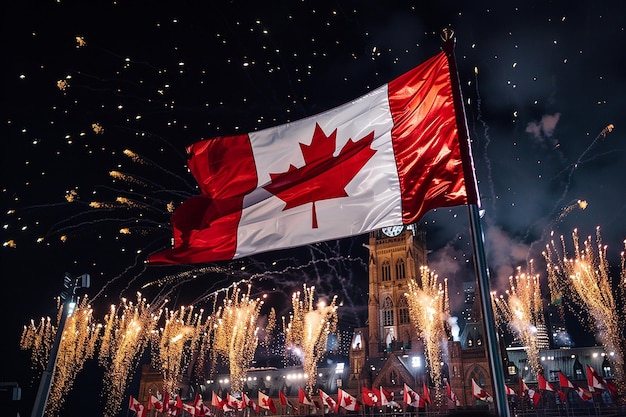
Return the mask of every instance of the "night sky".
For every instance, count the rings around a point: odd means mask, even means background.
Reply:
[[[276,303],[306,284],[315,285],[321,297],[336,294],[343,303],[340,322],[343,327],[364,326],[367,298],[366,235],[210,265],[156,267],[143,264],[147,256],[170,245],[169,210],[197,192],[194,179],[186,168],[185,146],[206,137],[244,133],[312,116],[367,93],[438,53],[441,28],[452,27],[457,35],[456,56],[484,214],[485,243],[495,291],[504,289],[507,278],[531,259],[545,280],[541,251],[550,240],[564,234],[568,243],[575,227],[583,238],[600,228],[611,265],[618,266],[626,235],[625,146],[626,39],[624,2],[580,1],[469,2],[461,6],[449,1],[426,2],[284,1],[271,3],[227,1],[193,2],[77,2],[47,1],[12,2],[3,6],[2,137],[2,275],[4,294],[1,331],[6,354],[1,357],[0,381],[18,381],[23,388],[23,415],[28,415],[39,381],[30,369],[29,353],[18,350],[21,330],[30,320],[53,315],[65,272],[91,275],[91,288],[83,291],[101,311],[138,291],[148,298],[167,292],[174,305],[212,303],[212,295],[236,282],[250,280],[256,291],[274,295]],[[452,292],[460,290],[462,281],[473,276],[466,207],[430,211],[419,224],[427,231],[430,268],[449,280]],[[101,385],[77,387],[65,409],[69,416],[79,397],[99,402]],[[589,335],[571,334],[577,344],[589,343]],[[454,309],[461,302],[461,296],[450,301]]]

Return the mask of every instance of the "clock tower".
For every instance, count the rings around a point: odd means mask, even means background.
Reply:
[[[389,352],[401,350],[407,351],[415,351],[419,348],[420,342],[414,326],[410,323],[409,306],[404,294],[408,289],[408,281],[412,279],[420,280],[420,266],[427,266],[427,256],[425,234],[414,225],[404,226],[400,225],[383,228],[370,233],[369,242],[369,287],[368,310],[368,349],[370,357],[383,357]]]

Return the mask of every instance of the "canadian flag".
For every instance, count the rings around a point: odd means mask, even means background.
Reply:
[[[226,402],[222,400],[222,398],[218,396],[215,392],[212,392],[212,395],[211,406],[222,408],[223,405],[227,403]]]
[[[561,389],[566,388],[570,388],[574,389],[575,387],[571,381],[560,371],[558,371],[559,384],[560,384]]]
[[[192,404],[187,404],[183,403],[182,405],[182,409],[186,412],[190,414],[191,416],[195,416],[196,411],[196,407]]]
[[[323,390],[319,389],[319,394],[323,404],[327,405],[330,412],[335,413],[336,413],[338,409],[338,405],[336,401],[330,396],[323,391]]]
[[[226,400],[226,404],[231,408],[235,410],[239,410],[243,409],[243,406],[241,401],[230,395],[230,393],[227,393]]]
[[[365,387],[362,387],[362,403],[368,406],[374,406],[378,405],[379,401],[379,398],[375,392]]]
[[[554,387],[551,383],[546,380],[542,373],[538,373],[537,375],[538,379],[538,385],[540,390],[548,391],[552,391],[552,392],[556,391]]]
[[[431,400],[429,387],[428,386],[424,380],[423,384],[423,388],[424,400],[427,404],[431,404]]]
[[[425,406],[425,402],[419,395],[419,394],[412,389],[405,383],[403,393],[403,399],[406,404],[410,406],[417,407],[421,408]]]
[[[200,393],[196,393],[194,400],[193,405],[195,408],[195,416],[198,417],[209,416],[211,413],[210,408],[205,405],[201,395]]]
[[[380,405],[385,406],[390,405],[393,401],[393,395],[382,387],[381,385],[379,389]]]
[[[456,404],[457,400],[457,396],[456,395],[452,390],[450,385],[448,381],[446,381],[446,390],[448,399],[452,401]]]
[[[522,395],[528,395],[534,405],[538,404],[541,398],[540,393],[534,390],[529,388],[525,382],[521,379],[520,378],[521,389]]]
[[[583,401],[588,401],[593,399],[593,395],[590,391],[586,389],[581,387],[577,387],[576,389],[579,396]]]
[[[299,403],[311,406],[316,406],[315,404],[306,392],[300,387],[299,388],[298,395]]]
[[[276,408],[272,399],[272,398],[260,391],[258,391],[258,405],[262,408],[269,410],[273,413],[276,413]]]
[[[513,389],[506,385],[505,386],[505,391],[507,395],[517,395]]]
[[[130,397],[129,404],[129,409],[135,412],[138,417],[144,417],[146,414],[146,410],[143,404],[142,404],[136,399],[131,395]]]
[[[489,402],[493,402],[493,398],[482,388],[477,384],[473,378],[472,379],[472,392],[474,397],[483,401]]]
[[[279,390],[279,399],[282,405],[287,406],[293,409],[297,408],[286,398],[287,397],[283,394],[282,390]]]
[[[473,203],[477,205],[478,196],[472,176],[466,180],[464,170],[473,170],[468,143],[460,144],[449,63],[445,52],[440,52],[412,70],[350,102],[317,115],[283,125],[241,135],[205,139],[187,147],[188,165],[200,188],[201,194],[185,201],[172,215],[173,247],[149,256],[150,263],[191,264],[234,259],[262,252],[362,234],[387,226],[416,223],[430,209]]]
[[[154,409],[159,412],[163,411],[163,402],[158,399],[159,398],[151,394],[148,406],[148,410],[153,409]]]
[[[356,411],[360,410],[360,404],[356,398],[340,388],[338,388],[338,406],[350,411]]]
[[[594,392],[596,388],[599,389],[606,389],[606,383],[602,377],[595,371],[595,369],[588,365],[586,365],[586,371],[588,386],[590,392]]]

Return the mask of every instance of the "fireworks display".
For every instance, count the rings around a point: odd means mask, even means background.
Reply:
[[[537,336],[537,328],[544,325],[544,318],[539,275],[532,272],[532,261],[529,273],[524,273],[518,266],[516,276],[509,276],[509,286],[504,295],[499,296],[492,291],[492,301],[496,322],[500,326],[506,326],[526,350],[528,364],[534,376],[539,370],[539,351],[540,347]]]
[[[411,322],[416,326],[419,335],[424,343],[426,362],[431,379],[435,385],[437,397],[440,397],[441,383],[442,345],[447,341],[446,326],[447,320],[450,316],[445,283],[440,281],[439,276],[425,266],[420,266],[420,278],[409,280],[408,285],[409,290],[406,294]]]
[[[258,326],[257,321],[263,302],[260,298],[252,299],[249,292],[250,286],[245,294],[238,288],[234,289],[231,295],[224,300],[224,305],[217,311],[213,326],[214,335],[211,347],[215,355],[212,363],[216,365],[218,357],[226,359],[229,365],[231,389],[233,393],[240,393],[245,382],[246,376],[258,344]]]
[[[552,288],[557,289],[568,302],[566,304],[582,323],[588,326],[595,334],[597,341],[601,343],[614,366],[617,381],[622,393],[626,387],[624,371],[624,356],[626,344],[624,337],[626,330],[626,299],[624,295],[623,280],[626,273],[624,268],[623,253],[619,278],[614,279],[607,258],[607,248],[603,243],[599,226],[593,239],[590,235],[581,243],[577,228],[572,232],[573,252],[568,252],[565,238],[561,236],[559,246],[553,240],[546,248],[544,254],[547,264],[548,277]]]
[[[167,375],[169,387],[186,366],[199,366],[193,351],[211,361],[215,321],[228,310],[226,305],[202,311],[203,302],[236,283],[261,282],[287,299],[304,281],[327,294],[339,294],[346,314],[336,319],[346,328],[359,327],[365,320],[367,256],[363,236],[218,265],[152,269],[144,261],[148,255],[171,245],[170,216],[176,207],[199,191],[186,166],[185,146],[203,138],[249,132],[308,117],[368,93],[439,51],[441,28],[452,27],[457,35],[456,52],[484,214],[489,266],[508,268],[504,280],[520,262],[536,255],[527,249],[545,245],[544,230],[601,221],[611,242],[624,239],[623,168],[625,161],[623,126],[616,122],[623,116],[624,27],[625,3],[587,4],[560,1],[530,4],[384,2],[375,4],[348,2],[284,2],[272,9],[259,2],[244,8],[232,1],[212,1],[207,14],[186,3],[154,4],[149,8],[119,1],[85,5],[61,0],[33,5],[29,2],[7,2],[5,29],[7,64],[3,76],[3,159],[2,210],[5,216],[1,230],[3,276],[9,277],[5,315],[22,319],[5,321],[3,331],[12,346],[31,317],[51,315],[63,271],[89,272],[93,278],[90,304],[115,304],[100,326],[90,316],[66,326],[81,326],[80,343],[102,342],[98,359],[106,373],[107,416],[113,414],[140,355],[151,345],[154,364]],[[420,226],[428,230],[429,257],[438,260],[437,272],[448,277],[452,295],[471,274],[471,243],[463,207],[430,211]],[[34,370],[45,368],[56,329],[54,319],[44,319],[25,327],[20,347],[30,350]],[[34,397],[26,362],[7,355],[2,368],[22,385],[24,416]],[[88,387],[76,387],[80,403],[72,412],[103,414]],[[237,334],[221,334],[225,347],[244,349]],[[60,363],[75,370],[63,372],[68,384],[81,364],[66,357]],[[550,293],[572,296],[554,280]],[[240,293],[241,310],[256,301]],[[138,290],[143,294],[135,303],[127,302]],[[622,272],[620,291],[623,300],[626,277]],[[175,300],[168,311],[164,299]],[[250,322],[244,331],[254,333]]]
[[[301,360],[302,366],[307,378],[306,390],[311,394],[315,386],[317,375],[317,366],[320,359],[327,350],[328,335],[337,331],[337,315],[336,296],[329,303],[322,301],[315,302],[315,287],[309,287],[305,284],[303,290],[292,294],[292,312],[289,318],[288,324],[283,321],[283,326],[286,337],[285,342],[287,350]]]

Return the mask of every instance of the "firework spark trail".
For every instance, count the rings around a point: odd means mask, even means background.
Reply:
[[[435,383],[435,389],[439,393],[441,389],[441,376],[442,350],[441,345],[447,341],[445,326],[450,315],[446,308],[448,304],[447,297],[438,276],[427,267],[420,266],[420,279],[411,279],[408,283],[408,291],[405,295],[408,300],[410,320],[416,328],[418,334],[424,343],[426,360],[432,381]]]
[[[525,348],[531,372],[535,375],[540,370],[539,357],[539,346],[537,338],[537,328],[544,324],[539,275],[532,272],[532,262],[529,273],[521,273],[521,267],[517,267],[517,275],[509,277],[509,287],[506,291],[506,296],[501,295],[498,297],[496,293],[492,292],[492,298],[493,308],[498,326],[506,326],[512,332],[515,337]]]
[[[57,415],[64,405],[66,396],[73,388],[76,377],[82,370],[86,361],[94,357],[100,333],[101,326],[95,324],[93,318],[93,311],[86,297],[77,301],[77,308],[67,317],[58,349],[54,372],[53,384],[51,385],[46,408],[46,415]],[[54,341],[58,327],[52,326],[50,318],[42,319],[39,326],[35,326],[32,320],[30,326],[24,328],[19,347],[24,350],[31,349],[31,362],[45,370]],[[59,297],[58,323],[65,306]]]
[[[580,155],[577,159],[575,163],[571,164],[563,192],[560,197],[556,202],[553,208],[549,217],[552,217],[557,210],[568,193],[574,171],[580,166],[584,157],[596,144],[601,138],[605,138],[607,134],[613,130],[614,126],[613,124],[609,124],[598,134],[592,142]],[[567,171],[567,168],[558,173],[554,178],[558,178],[562,174]]]
[[[315,303],[315,287],[304,284],[302,292],[298,291],[292,295],[292,311],[287,325],[283,319],[283,327],[286,337],[285,344],[288,349],[295,353],[300,351],[303,370],[307,377],[306,391],[312,393],[316,384],[317,374],[317,364],[326,351],[328,335],[337,331],[337,318],[336,295],[329,304],[322,302]]]
[[[141,164],[146,164],[157,169],[171,177],[176,179],[183,183],[189,190],[197,192],[198,189],[197,185],[192,185],[185,179],[179,175],[167,169],[159,164],[148,158],[142,155],[140,155],[126,148],[123,153],[130,158],[135,162]]]
[[[576,208],[580,208],[581,210],[585,210],[588,206],[587,201],[578,199],[576,200],[572,200],[566,207],[562,208],[558,216],[544,227],[540,238],[534,241],[529,245],[528,254],[526,259],[527,263],[531,262],[532,258],[535,254],[534,249],[538,244],[542,244],[550,233],[554,230],[554,227],[558,224]],[[531,229],[529,228],[524,238],[527,238],[529,234]]]
[[[483,132],[485,139],[485,143],[483,148],[485,165],[487,169],[487,176],[489,184],[491,197],[491,201],[492,217],[495,216],[496,208],[496,202],[495,187],[493,179],[491,163],[488,157],[488,148],[491,141],[488,133],[489,127],[482,117],[481,105],[482,101],[479,88],[478,77],[478,69],[476,66],[474,69],[475,88],[477,97],[477,119],[481,124],[483,128]]]
[[[577,229],[572,232],[572,238],[574,247],[573,258],[569,258],[564,237],[560,237],[560,251],[554,241],[547,245],[543,254],[547,264],[547,268],[550,285],[571,301],[570,309],[582,323],[587,325],[595,334],[596,340],[600,342],[614,365],[617,384],[619,389],[622,393],[626,387],[624,371],[624,353],[626,349],[623,335],[626,330],[626,324],[623,319],[626,314],[626,292],[621,288],[614,297],[613,287],[614,283],[610,273],[610,268],[606,255],[606,247],[602,243],[599,226],[596,230],[595,247],[591,236],[587,237],[581,246]],[[623,261],[620,279],[626,275]],[[582,314],[587,311],[588,315]]]

